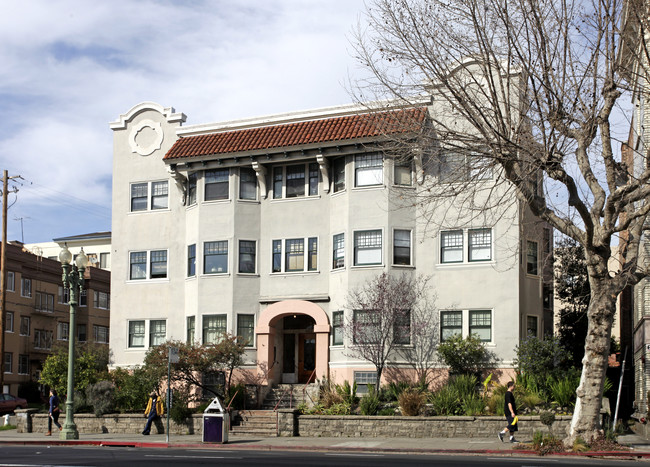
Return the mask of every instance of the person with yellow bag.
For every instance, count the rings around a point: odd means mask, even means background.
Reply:
[[[509,439],[511,443],[518,443],[513,434],[518,430],[518,421],[515,398],[513,392],[515,384],[512,380],[507,383],[507,390],[505,394],[504,411],[508,425],[502,431],[498,433],[498,437],[503,443],[506,432],[510,433]]]

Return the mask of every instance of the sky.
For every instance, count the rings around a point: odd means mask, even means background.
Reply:
[[[364,10],[363,0],[118,0],[104,1],[60,0],[26,0],[18,2],[3,1],[0,25],[0,107],[6,121],[0,128],[0,170],[7,170],[12,179],[8,192],[7,240],[29,243],[50,241],[54,238],[111,230],[112,131],[108,125],[139,102],[152,101],[187,115],[186,126],[343,104],[353,101],[346,84],[362,74],[353,57],[351,34]]]

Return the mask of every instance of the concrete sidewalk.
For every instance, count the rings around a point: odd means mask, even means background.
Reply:
[[[223,449],[230,450],[240,449],[251,450],[294,450],[317,451],[405,453],[424,454],[445,453],[519,455],[525,454],[536,455],[525,443],[531,441],[524,439],[522,444],[501,443],[495,435],[494,439],[460,438],[335,438],[277,437],[255,437],[229,436],[228,444],[203,443],[201,435],[171,435],[169,445],[166,440],[166,435],[156,434],[147,436],[132,434],[92,433],[80,433],[79,440],[69,441],[59,440],[56,432],[49,438],[43,433],[18,433],[14,430],[0,431],[0,445],[83,445],[152,448]],[[650,443],[637,435],[626,435],[619,438],[619,443],[630,445],[631,451],[574,453],[568,455],[621,457],[628,458],[650,458]]]

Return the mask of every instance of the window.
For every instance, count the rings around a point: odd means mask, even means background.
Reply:
[[[197,245],[193,244],[188,246],[187,265],[187,277],[192,277],[196,275],[196,246]]]
[[[553,310],[554,300],[554,292],[552,284],[544,284],[542,293],[543,301],[543,308],[549,310]]]
[[[332,345],[343,345],[343,324],[344,311],[334,311],[332,315]]]
[[[138,321],[130,321],[129,324],[128,348],[143,348],[145,343],[144,341],[145,335],[145,323],[143,319]]]
[[[441,333],[440,338],[441,342],[446,340],[456,335],[462,335],[462,311],[443,311],[440,313],[441,323],[440,325],[441,329]]]
[[[382,230],[369,230],[367,231],[360,231],[354,232],[354,266],[373,265],[377,265],[382,264]]]
[[[15,290],[15,275],[13,271],[9,271],[7,272],[6,285],[6,290],[12,292],[16,291]]]
[[[468,257],[469,261],[487,261],[491,260],[491,229],[472,229],[468,231],[468,238],[469,250]]]
[[[155,181],[149,182],[135,183],[131,185],[131,212],[166,209],[168,208],[168,181]],[[151,195],[149,199],[149,192]]]
[[[205,192],[204,199],[205,201],[216,200],[223,200],[229,198],[229,169],[216,169],[214,170],[206,170],[204,175],[205,185]]]
[[[43,349],[47,350],[51,349],[52,345],[53,336],[53,332],[48,330],[36,329],[34,332],[35,337],[34,340],[34,347],[37,349]]]
[[[195,316],[190,316],[186,318],[186,343],[192,345],[195,343]]]
[[[394,184],[402,186],[412,186],[412,159],[403,159],[396,159],[394,162]]]
[[[273,168],[273,199],[303,197],[307,194],[309,196],[317,196],[320,177],[319,165],[316,163],[302,163],[284,166],[277,166]]]
[[[94,339],[96,343],[108,344],[109,340],[109,328],[105,326],[93,325]]]
[[[65,323],[61,322],[57,324],[57,340],[61,340],[66,341],[69,339],[69,323]]]
[[[69,304],[70,296],[70,292],[69,288],[61,286],[58,286],[58,303],[63,304]]]
[[[355,155],[355,186],[358,187],[380,185],[383,183],[383,163],[382,154],[375,153],[371,154]]]
[[[130,271],[129,280],[159,279],[167,277],[167,250],[155,250],[153,251],[139,251],[130,253]]]
[[[458,182],[466,182],[472,180],[482,180],[491,179],[493,176],[490,159],[477,154],[468,154],[457,152],[449,152],[440,156],[439,160],[438,175],[441,182],[453,183]]]
[[[4,355],[4,372],[7,373],[11,373],[13,372],[12,365],[13,357],[13,353],[11,352],[5,352]]]
[[[393,336],[396,344],[401,345],[410,345],[411,341],[411,314],[410,310],[401,310],[396,314],[394,323],[393,328]]]
[[[5,332],[13,332],[14,326],[14,313],[12,312],[7,311],[6,313],[5,311]]]
[[[106,309],[110,309],[110,294],[106,292],[94,291],[93,304],[94,308]]]
[[[237,317],[237,335],[240,342],[244,344],[245,347],[254,347],[254,315],[244,314],[238,314]]]
[[[22,318],[21,316],[20,331],[20,335],[23,336],[29,336],[30,334],[30,317],[23,316]]]
[[[527,241],[527,273],[533,275],[538,275],[538,247],[537,242],[531,241]]]
[[[204,274],[220,274],[228,272],[228,241],[217,241],[213,242],[204,242]]]
[[[526,325],[527,323],[527,331],[526,333],[527,337],[533,337],[537,338],[538,336],[538,317],[536,316],[527,316]]]
[[[166,320],[151,320],[149,328],[149,346],[151,347],[160,345],[164,343],[166,339]]]
[[[411,265],[411,230],[394,230],[393,247],[393,264],[398,265]]]
[[[188,175],[187,190],[187,206],[196,204],[197,200],[197,174],[198,173],[194,172]]]
[[[243,167],[239,169],[239,198],[245,200],[257,200],[257,179],[255,169]]]
[[[109,269],[110,267],[110,253],[100,253],[100,268],[103,269]]]
[[[18,373],[21,374],[29,374],[29,356],[27,355],[19,355],[18,368]]]
[[[332,166],[332,174],[333,192],[336,193],[345,190],[345,171],[346,161],[345,156],[334,159]]]
[[[343,268],[345,265],[345,247],[344,234],[342,233],[333,236],[333,259],[332,268],[334,269]]]
[[[354,310],[353,315],[355,331],[353,337],[353,344],[375,344],[379,336],[376,321],[376,315],[374,310]]]
[[[256,241],[239,240],[239,273],[247,273],[254,274],[256,270]]]
[[[469,310],[469,331],[470,335],[476,335],[484,342],[489,342],[492,340],[491,331],[492,322],[490,310]]]
[[[280,240],[273,240],[272,247],[272,272],[293,272],[316,271],[318,268],[318,240],[315,236],[308,238],[299,238]],[[307,249],[305,251],[305,245],[307,245]],[[284,256],[283,253],[283,244],[284,246]]]
[[[77,340],[80,342],[86,342],[87,338],[87,329],[86,324],[78,324],[77,327]]]
[[[218,315],[207,315],[203,316],[203,344],[219,343],[227,330],[227,318],[225,314]]]
[[[87,290],[84,289],[80,291],[79,300],[79,306],[82,307],[86,307],[87,305]]]
[[[21,281],[21,296],[26,297],[32,297],[32,284],[31,279],[27,278],[22,278]]]
[[[368,385],[376,385],[377,371],[354,371],[354,380],[357,385],[357,394],[366,394],[368,391]]]
[[[441,232],[441,263],[455,263],[463,261],[463,230],[455,230],[453,231],[445,231]]]

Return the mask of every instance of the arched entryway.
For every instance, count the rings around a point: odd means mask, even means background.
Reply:
[[[328,316],[319,306],[311,302],[300,300],[287,300],[270,305],[261,314],[256,328],[258,368],[261,376],[269,383],[290,383],[305,382],[310,379],[328,377],[329,359],[329,336],[330,328]]]

